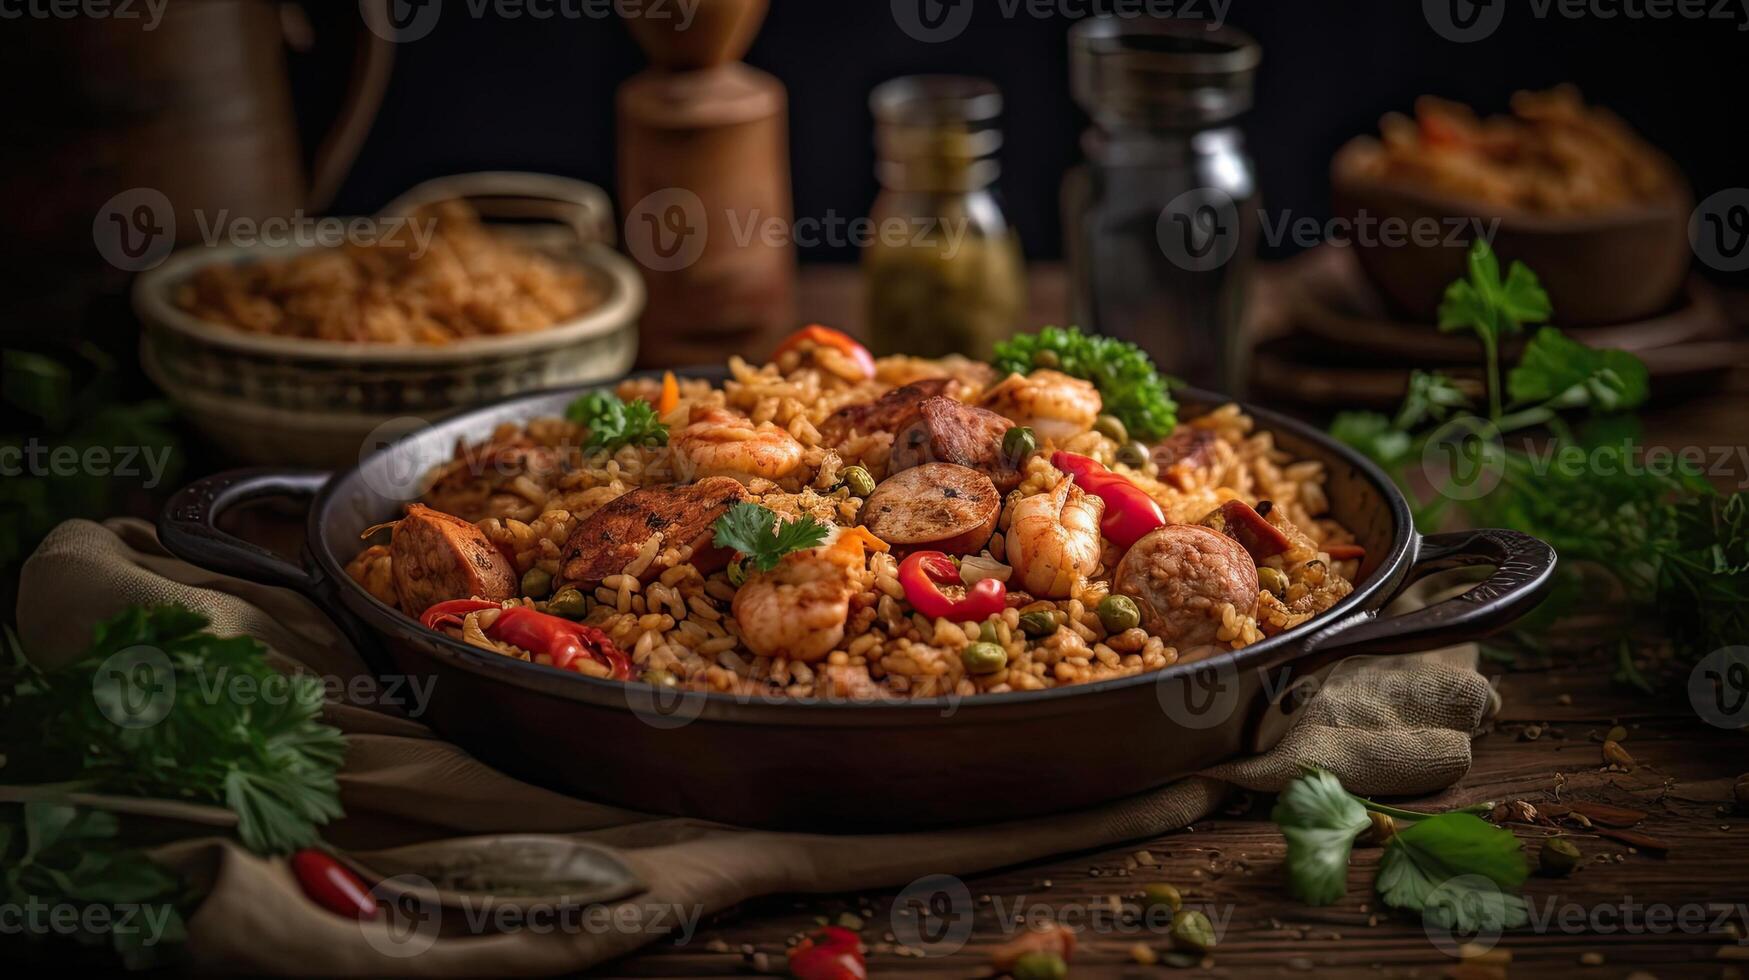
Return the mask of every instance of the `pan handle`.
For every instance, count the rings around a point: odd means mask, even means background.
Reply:
[[[325,472],[253,469],[229,471],[199,480],[176,492],[161,512],[157,526],[160,542],[176,557],[206,569],[266,584],[289,588],[318,601],[324,596],[319,579],[308,570],[265,549],[219,529],[219,519],[234,506],[269,497],[313,498],[331,475]]]
[[[1300,656],[1268,670],[1279,671],[1267,686],[1250,724],[1247,739],[1252,752],[1262,752],[1275,745],[1292,725],[1299,709],[1308,703],[1329,667],[1350,657],[1413,653],[1479,639],[1503,629],[1535,607],[1547,593],[1557,561],[1554,550],[1539,539],[1515,530],[1482,529],[1429,535],[1421,539],[1418,552],[1404,585],[1438,572],[1461,568],[1492,566],[1492,574],[1463,593],[1397,617],[1366,613],[1338,622],[1308,639]]]

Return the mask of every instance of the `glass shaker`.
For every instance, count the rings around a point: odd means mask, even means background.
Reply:
[[[992,188],[1001,170],[994,157],[1003,139],[995,124],[1003,106],[999,90],[987,80],[950,76],[917,76],[894,79],[875,88],[870,100],[876,123],[877,177],[882,189],[871,211],[872,228],[862,256],[871,347],[878,354],[907,353],[930,357],[956,353],[981,358],[1015,329],[1026,298],[1020,243]]]
[[[1082,139],[1086,161],[1065,179],[1063,207],[1073,313],[1082,327],[1134,342],[1147,351],[1164,371],[1197,385],[1238,394],[1247,359],[1240,326],[1258,240],[1257,187],[1254,169],[1234,120],[1250,107],[1260,48],[1250,37],[1229,28],[1212,29],[1193,21],[1100,17],[1077,23],[1070,36],[1073,95],[1094,122]]]

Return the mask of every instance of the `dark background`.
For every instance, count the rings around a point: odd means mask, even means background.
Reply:
[[[1612,108],[1680,163],[1701,196],[1745,182],[1740,134],[1749,80],[1741,70],[1749,45],[1738,7],[1730,20],[1565,19],[1554,11],[1539,19],[1528,0],[1511,0],[1503,25],[1488,40],[1464,45],[1444,40],[1430,27],[1419,0],[1233,0],[1226,21],[1258,38],[1265,52],[1254,110],[1244,122],[1272,215],[1328,215],[1327,164],[1334,149],[1356,133],[1375,131],[1381,113],[1408,109],[1423,92],[1461,100],[1487,112],[1503,111],[1512,91],[1575,81],[1589,100]],[[1085,118],[1068,96],[1066,35],[1073,18],[1005,17],[997,0],[976,0],[971,26],[953,42],[917,42],[899,29],[887,0],[777,0],[746,61],[784,80],[790,91],[796,215],[865,215],[875,195],[867,93],[878,82],[904,73],[949,72],[987,76],[1007,98],[1001,190],[1031,259],[1061,255],[1057,199],[1062,174],[1077,160]],[[551,171],[614,186],[613,89],[645,63],[623,26],[615,20],[472,17],[467,3],[451,0],[430,36],[398,46],[393,81],[378,122],[335,206],[341,212],[369,212],[417,180],[458,171],[505,168]],[[349,54],[344,43],[331,43],[294,62],[300,114],[313,132],[328,112]],[[357,21],[353,2],[311,14],[321,37],[343,39]],[[804,260],[850,261],[848,250],[805,251]]]

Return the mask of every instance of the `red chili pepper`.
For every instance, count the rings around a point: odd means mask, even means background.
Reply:
[[[625,680],[631,676],[630,661],[605,633],[599,629],[522,606],[507,607],[484,632],[489,637],[550,658],[556,667],[567,670],[578,657],[586,657],[607,666],[615,679]],[[421,623],[431,629],[460,626],[467,614],[500,607],[496,602],[469,599],[445,601],[428,608],[421,617]]]
[[[827,926],[802,940],[788,952],[788,964],[791,974],[798,980],[866,980],[867,971],[862,942],[859,935],[854,931],[836,926]]]
[[[1100,527],[1104,537],[1126,550],[1143,537],[1167,523],[1160,505],[1143,490],[1121,474],[1113,473],[1091,457],[1060,451],[1053,454],[1051,461],[1056,468],[1071,475],[1083,490],[1101,498],[1106,504]]]
[[[311,900],[326,909],[339,915],[359,919],[374,919],[378,913],[378,905],[360,878],[326,852],[315,848],[306,848],[293,853],[290,858],[290,866],[302,889]]]
[[[944,617],[956,622],[979,622],[991,616],[999,614],[1006,608],[1007,585],[996,579],[985,579],[968,589],[962,598],[954,598],[943,592],[941,586],[961,584],[959,571],[946,554],[935,551],[919,551],[908,556],[899,567],[898,578],[910,603],[917,611],[930,618]]]
[[[1325,550],[1333,561],[1358,560],[1364,560],[1366,553],[1366,548],[1357,544],[1333,544],[1325,546]]]
[[[871,378],[876,374],[875,359],[868,349],[843,332],[820,325],[810,325],[795,332],[780,343],[773,355],[773,360],[800,346],[805,341],[810,341],[818,346],[832,348],[847,356],[862,372],[864,377]]]
[[[1203,520],[1203,524],[1224,534],[1238,543],[1258,562],[1287,551],[1292,547],[1291,541],[1254,508],[1240,500],[1228,500]]]

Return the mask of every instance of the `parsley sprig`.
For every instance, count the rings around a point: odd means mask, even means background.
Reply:
[[[1375,886],[1382,900],[1391,907],[1421,912],[1430,923],[1461,932],[1511,928],[1527,922],[1528,908],[1518,892],[1528,874],[1528,865],[1514,834],[1480,819],[1475,813],[1492,808],[1492,803],[1434,815],[1381,805],[1348,793],[1332,773],[1314,768],[1284,788],[1272,813],[1288,844],[1285,867],[1292,892],[1302,901],[1313,906],[1331,905],[1346,893],[1347,866],[1356,839],[1373,824],[1368,811],[1384,814],[1399,827],[1385,845]]]
[[[221,638],[208,631],[208,619],[184,607],[133,607],[96,628],[92,646],[75,662],[49,672],[36,669],[11,639],[12,663],[0,670],[0,746],[8,782],[63,784],[67,789],[220,804],[237,813],[241,842],[260,854],[280,853],[316,843],[319,826],[340,815],[336,775],[346,747],[340,731],[319,721],[325,694],[321,680],[309,675],[284,676],[267,664],[265,647],[250,637]]]
[[[1136,345],[1110,337],[1083,333],[1079,328],[1045,327],[1035,334],[1022,334],[996,344],[992,362],[1000,371],[1024,374],[1043,367],[1093,382],[1101,394],[1105,412],[1119,418],[1132,436],[1148,442],[1168,436],[1176,424],[1177,407],[1169,392],[1167,379],[1158,372],[1149,357]]]
[[[595,391],[579,397],[567,407],[566,418],[585,427],[589,433],[583,449],[614,451],[626,446],[658,447],[668,444],[669,430],[659,419],[652,404],[644,400],[623,401],[609,391]]]
[[[1646,365],[1627,351],[1590,348],[1545,325],[1528,338],[1518,361],[1501,380],[1500,341],[1554,316],[1548,298],[1532,271],[1515,262],[1502,277],[1498,260],[1485,242],[1477,242],[1470,257],[1468,277],[1450,286],[1440,312],[1442,330],[1474,332],[1481,344],[1486,367],[1485,415],[1478,412],[1476,387],[1436,372],[1416,372],[1396,416],[1367,412],[1339,413],[1332,434],[1381,463],[1415,504],[1417,524],[1424,530],[1437,530],[1458,508],[1465,524],[1516,528],[1536,535],[1554,546],[1564,561],[1559,573],[1569,585],[1577,561],[1605,569],[1619,580],[1642,612],[1659,617],[1663,632],[1684,651],[1697,655],[1742,641],[1749,618],[1749,496],[1720,497],[1691,459],[1673,455],[1669,466],[1650,466],[1640,443],[1640,423],[1633,413],[1650,395]],[[1466,419],[1501,436],[1497,442],[1472,437],[1444,447],[1472,454],[1469,465],[1494,467],[1501,481],[1486,495],[1425,493],[1414,467],[1437,439],[1450,439],[1450,424]],[[1545,624],[1587,591],[1557,584],[1554,600],[1532,621]],[[1650,685],[1634,664],[1632,641],[1624,639],[1618,651],[1620,679],[1644,688]],[[1577,467],[1553,464],[1576,453],[1587,462]]]
[[[782,557],[792,552],[817,546],[823,542],[830,532],[829,526],[809,516],[803,516],[794,521],[781,522],[775,512],[759,504],[744,502],[735,505],[714,523],[713,543],[718,547],[731,549],[744,556],[746,564],[759,571],[770,571],[777,566]]]

